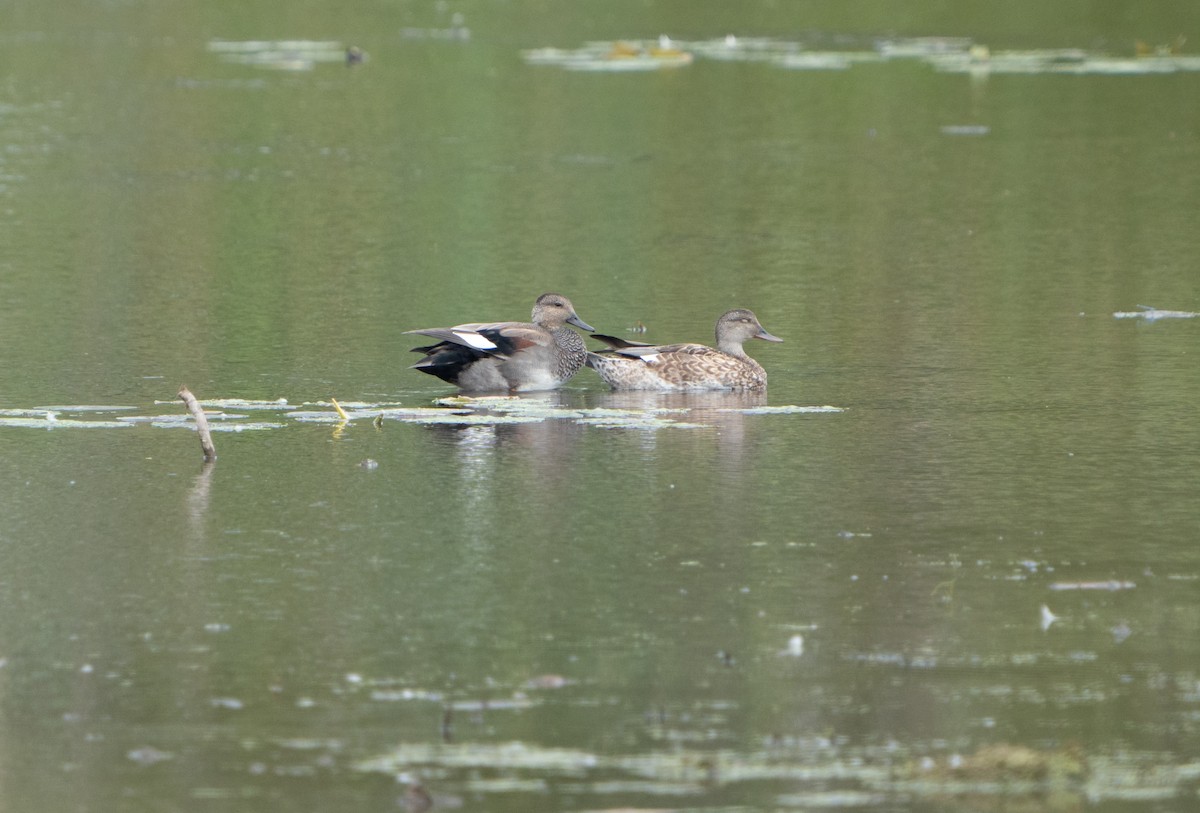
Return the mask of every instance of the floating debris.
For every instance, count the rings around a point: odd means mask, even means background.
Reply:
[[[246,431],[253,431],[284,428],[287,424],[268,422],[252,422],[248,423],[226,423],[214,425],[209,427],[210,431],[216,433],[238,433]],[[153,426],[162,426],[157,423]]]
[[[709,40],[682,42],[678,45],[699,57],[721,61],[775,61],[802,48],[800,43],[760,37],[739,37],[733,34],[729,34],[722,38]]]
[[[127,758],[141,765],[151,765],[174,758],[174,754],[148,746],[131,750],[126,754]]]
[[[1085,775],[1086,769],[1082,753],[1076,748],[1045,751],[1018,745],[1000,743],[981,747],[971,754],[953,754],[941,760],[922,761],[911,769],[915,777],[928,777],[951,781],[970,781],[996,783],[1026,782],[1033,783],[1056,783],[1078,781]]]
[[[749,415],[786,414],[806,414],[841,413],[846,409],[833,406],[811,406],[781,405],[779,406],[765,406],[751,407],[742,409],[724,408],[717,410],[723,412],[732,412]]]
[[[341,52],[345,47],[342,43],[335,41],[299,40],[258,40],[238,41],[218,39],[209,40],[207,47],[209,51],[220,53],[258,53],[270,50],[280,50],[301,53],[325,53],[333,51]]]
[[[286,71],[310,71],[319,63],[346,63],[349,59],[350,51],[345,44],[335,41],[288,40],[246,41],[234,41],[215,39],[208,42],[207,49],[211,52],[218,54],[223,61],[266,69]]]
[[[484,425],[517,424],[542,423],[545,418],[533,416],[503,415],[487,414],[462,414],[454,412],[446,412],[442,414],[430,414],[422,416],[413,416],[398,418],[406,423],[427,424]]]
[[[1161,754],[1125,750],[1116,754],[1088,753],[1078,746],[1042,749],[1013,743],[984,744],[971,751],[937,755],[893,743],[878,748],[841,746],[825,738],[807,738],[755,750],[671,747],[667,750],[630,753],[602,753],[576,749],[544,747],[531,743],[402,743],[387,753],[354,764],[355,770],[400,778],[434,769],[442,782],[475,789],[480,772],[504,774],[502,788],[569,788],[576,794],[635,791],[678,797],[711,794],[713,787],[752,783],[791,783],[789,799],[824,799],[826,807],[833,798],[857,803],[874,798],[943,799],[955,795],[995,801],[974,806],[1045,809],[1046,793],[1052,793],[1065,810],[1116,799],[1178,798],[1200,775],[1200,763],[1195,761],[1168,763]]]
[[[778,796],[775,801],[777,805],[786,808],[795,808],[803,810],[848,809],[886,809],[891,799],[889,794],[842,790],[833,791],[817,791],[806,793],[791,793]]]
[[[161,414],[126,416],[117,417],[117,421],[130,424],[149,423],[161,427],[168,427],[175,426],[187,428],[193,428],[193,419],[190,414],[178,413]],[[248,416],[242,414],[206,411],[204,415],[207,421],[217,422],[243,420]]]
[[[251,400],[234,398],[225,399],[200,400],[200,404],[206,408],[223,409],[254,410],[289,410],[297,408],[288,403],[287,399],[281,398],[274,400]]]
[[[1035,75],[1039,74],[1070,75],[1153,75],[1196,71],[1200,70],[1200,57],[1169,56],[1150,58],[1132,58],[1091,53],[1076,49],[1051,49],[1028,51],[1003,51],[994,53],[977,50],[928,56],[924,60],[940,72],[1000,75],[1005,74]]]
[[[692,63],[694,55],[664,35],[655,40],[625,40],[588,43],[578,49],[544,48],[523,51],[522,56],[528,64],[554,66],[576,71],[611,72],[652,71],[661,69],[682,67]]]
[[[286,424],[278,422],[262,421],[244,422],[245,415],[221,413],[206,414],[207,420],[214,422],[208,427],[210,432],[238,433],[244,431],[285,428]],[[189,415],[160,415],[156,416],[134,416],[117,419],[127,425],[146,424],[159,429],[180,429],[195,430],[196,426]]]
[[[350,412],[343,412],[348,418],[343,417],[335,411],[300,410],[289,413],[287,417],[306,422],[322,423],[333,422],[342,422],[347,419],[364,418],[376,418],[403,419],[409,417],[419,418],[427,415],[468,414],[468,410],[457,410],[422,407],[403,408],[401,407],[356,409],[352,407]]]
[[[0,415],[26,413],[32,412],[36,413],[53,412],[80,413],[100,413],[137,410],[137,407],[127,406],[81,405],[51,405],[47,406],[37,407],[32,410],[0,410]]]
[[[1142,305],[1138,305],[1139,310],[1130,312],[1114,312],[1113,317],[1120,319],[1140,318],[1150,322],[1166,318],[1196,318],[1200,313],[1184,311],[1164,310]]]
[[[460,406],[474,408],[490,408],[494,405],[504,402],[512,402],[521,400],[519,396],[510,395],[500,396],[479,396],[455,395],[436,399],[434,403],[443,406]]]
[[[278,411],[296,409],[284,398],[272,400],[252,400],[236,398],[228,398],[226,399],[199,399],[198,403],[207,409],[233,409],[246,411],[261,410]],[[168,401],[154,400],[153,405],[173,405],[177,403],[177,399]],[[210,413],[209,418],[213,417]]]
[[[1135,56],[1140,58],[1158,56],[1174,56],[1180,54],[1186,41],[1186,36],[1179,34],[1172,42],[1165,44],[1152,45],[1142,40],[1136,40],[1134,46]]]
[[[741,399],[713,400],[709,398],[694,398],[677,407],[676,402],[650,398],[625,407],[623,401],[616,401],[620,406],[578,407],[563,405],[562,397],[496,395],[476,397],[457,395],[436,399],[433,406],[410,407],[374,402],[313,402],[297,406],[284,399],[261,401],[234,399],[215,399],[196,402],[206,408],[202,412],[211,432],[236,432],[283,428],[292,423],[329,424],[345,428],[358,419],[380,429],[386,420],[412,424],[473,425],[529,424],[551,421],[567,421],[600,428],[653,430],[665,428],[682,429],[712,428],[731,415],[833,413],[845,411],[840,407],[795,405],[719,407],[720,403],[755,403]],[[113,420],[85,420],[59,417],[53,409],[0,409],[0,426],[35,428],[124,428],[143,424],[157,428],[195,430],[194,416],[180,412],[119,415]],[[137,407],[55,407],[65,412],[133,410]],[[248,413],[276,411],[275,420],[247,421]],[[155,406],[172,402],[154,401]]]
[[[399,408],[369,411],[356,411],[345,413],[346,418],[334,412],[300,411],[289,414],[290,418],[303,423],[326,423],[341,424],[357,418],[368,420],[396,420],[407,423],[424,424],[491,424],[536,422],[543,419],[530,417],[473,413],[466,410],[427,408]]]
[[[362,402],[364,401],[346,401],[339,404],[344,409],[359,411],[367,411],[391,407],[399,407],[399,403]],[[328,401],[305,402],[304,406],[334,407],[334,399]]]
[[[561,748],[546,748],[520,742],[493,744],[466,744],[453,746],[412,743],[399,745],[388,754],[359,762],[355,767],[358,771],[394,773],[408,767],[424,765],[439,765],[463,768],[496,768],[546,770],[575,775],[597,766],[601,761],[600,756],[587,751]]]
[[[990,127],[983,125],[949,125],[940,127],[940,132],[945,135],[956,136],[983,136],[990,133]]]
[[[570,70],[593,71],[647,71],[690,64],[696,58],[723,61],[763,62],[789,70],[842,71],[858,65],[915,60],[929,65],[939,72],[985,76],[995,74],[1152,75],[1200,70],[1200,57],[1181,55],[1183,39],[1161,46],[1138,45],[1134,55],[1098,53],[1074,48],[992,51],[988,46],[963,37],[913,37],[870,41],[824,35],[811,41],[742,37],[731,33],[722,38],[682,42],[665,37],[587,43],[576,50],[551,47],[522,51],[522,56],[527,64],[556,66]],[[830,41],[845,48],[828,48]]]
[[[1056,582],[1049,585],[1049,590],[1058,591],[1088,590],[1103,591],[1117,591],[1136,588],[1136,584],[1132,581],[1114,580],[1101,581]]]
[[[210,432],[240,432],[250,430],[273,429],[282,428],[287,425],[279,422],[261,421],[245,422],[246,415],[223,413],[206,413],[207,420],[214,423],[208,427]],[[195,430],[195,424],[189,414],[168,415],[123,416],[116,419],[120,424],[128,426],[146,424],[159,429],[180,429]]]
[[[960,37],[942,37],[928,36],[888,39],[877,41],[876,48],[881,55],[888,59],[911,58],[922,59],[940,56],[967,53],[974,44],[970,38]]]
[[[790,637],[785,648],[779,652],[779,655],[789,657],[797,658],[802,656],[804,651],[804,639],[802,635],[797,634]]]
[[[240,710],[244,708],[244,702],[238,699],[231,697],[214,697],[210,699],[210,705],[214,708],[218,708],[230,710]]]
[[[442,703],[445,697],[440,693],[431,691],[405,688],[406,689],[374,689],[370,695],[370,700],[384,702],[401,702],[416,701]]]
[[[1053,623],[1060,619],[1059,617],[1051,611],[1047,605],[1042,604],[1040,608],[1040,626],[1042,631],[1048,630]]]
[[[0,409],[0,418],[31,418],[43,420],[51,419],[54,414],[60,408],[34,408],[30,409]]]
[[[885,59],[879,54],[868,51],[812,51],[785,55],[776,60],[777,66],[789,69],[828,70],[837,70],[846,69],[859,64],[881,63]]]
[[[53,413],[47,413],[40,418],[26,417],[6,417],[0,416],[0,426],[42,429],[61,429],[72,428],[76,429],[91,428],[124,428],[132,425],[128,423],[119,421],[93,421],[56,418]]]

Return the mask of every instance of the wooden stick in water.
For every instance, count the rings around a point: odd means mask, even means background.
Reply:
[[[201,406],[195,397],[185,386],[181,386],[178,396],[188,408],[195,422],[205,460],[210,461],[215,460],[217,456],[206,417]]]

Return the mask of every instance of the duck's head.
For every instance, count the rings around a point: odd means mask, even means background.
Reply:
[[[569,299],[560,294],[552,293],[545,293],[536,300],[532,313],[532,321],[536,324],[549,328],[559,327],[565,323],[569,323],[589,332],[595,332],[593,328],[581,320]]]
[[[740,353],[742,344],[751,339],[760,339],[773,342],[782,342],[782,339],[765,330],[753,312],[747,309],[733,309],[721,315],[716,324],[716,338],[718,348],[725,352]]]

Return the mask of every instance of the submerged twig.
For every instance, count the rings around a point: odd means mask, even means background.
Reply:
[[[216,454],[207,420],[202,407],[186,386],[181,386],[178,396],[188,408],[195,422],[205,460],[211,461],[216,459]]]
[[[342,421],[349,421],[350,419],[348,415],[339,404],[336,399],[331,397],[331,402]]]

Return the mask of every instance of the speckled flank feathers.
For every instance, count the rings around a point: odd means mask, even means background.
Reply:
[[[775,342],[783,341],[765,330],[751,311],[744,309],[733,309],[722,315],[716,325],[716,349],[697,344],[649,345],[598,334],[594,336],[610,347],[604,351],[587,354],[587,365],[596,371],[612,388],[620,390],[718,390],[763,391],[767,386],[767,374],[762,366],[746,354],[742,346],[745,341],[754,338]]]

